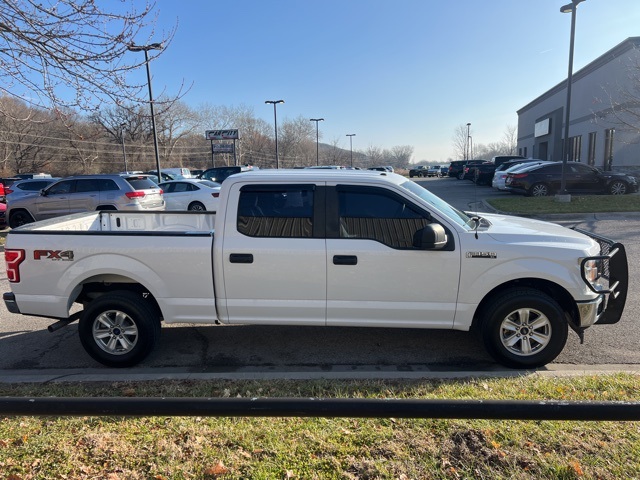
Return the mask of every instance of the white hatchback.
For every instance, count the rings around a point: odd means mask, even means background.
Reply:
[[[220,184],[209,180],[193,179],[181,179],[160,183],[159,186],[163,191],[166,205],[166,210],[215,211],[218,207],[219,202]]]

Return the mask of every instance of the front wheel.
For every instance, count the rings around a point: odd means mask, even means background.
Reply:
[[[509,290],[492,299],[483,316],[480,332],[487,352],[499,363],[512,368],[535,368],[543,366],[554,360],[564,348],[568,335],[568,324],[565,319],[563,310],[553,298],[537,290],[526,288]]]
[[[153,349],[159,338],[160,332],[160,322],[150,305],[138,294],[127,291],[120,291],[106,294],[92,301],[84,311],[80,319],[78,330],[81,342],[87,353],[93,358],[104,365],[111,367],[130,367],[142,361]]]
[[[609,193],[612,195],[623,195],[627,193],[627,185],[625,182],[616,180],[617,181],[612,182],[610,186],[609,187]]]

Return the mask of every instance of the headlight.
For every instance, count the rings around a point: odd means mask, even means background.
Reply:
[[[595,260],[590,260],[585,262],[583,267],[584,271],[584,278],[591,283],[594,283],[599,277],[599,269],[598,267],[599,261]]]

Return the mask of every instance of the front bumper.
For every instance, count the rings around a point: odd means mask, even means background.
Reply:
[[[622,315],[626,301],[628,290],[628,265],[626,251],[622,244],[581,229],[573,228],[573,230],[588,236],[600,244],[600,255],[586,258],[582,260],[581,269],[585,283],[595,293],[599,294],[598,299],[588,302],[578,304],[580,314],[580,322],[588,325],[591,320],[593,324],[613,324],[618,322]],[[596,260],[602,263],[602,269],[601,278],[606,285],[604,289],[597,289],[585,278],[583,265],[590,260]]]

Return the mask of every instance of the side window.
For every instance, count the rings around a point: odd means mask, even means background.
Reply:
[[[82,180],[77,180],[75,193],[98,192],[99,190],[98,179],[80,179]]]
[[[241,191],[238,208],[237,228],[240,233],[253,237],[296,238],[310,238],[313,234],[313,206],[314,192],[311,186],[286,185],[282,186],[248,188],[244,187]]]
[[[69,194],[72,190],[72,186],[75,180],[68,180],[70,181],[65,181],[57,183],[47,190],[47,194],[50,195]]]
[[[347,189],[338,192],[339,204],[340,238],[347,238],[368,239],[378,241],[392,248],[404,249],[413,247],[414,236],[416,232],[430,223],[428,215],[413,207],[410,202],[383,190],[373,188],[353,190]]]
[[[119,190],[119,188],[116,182],[111,179],[98,179],[99,190],[102,191],[115,191]]]

